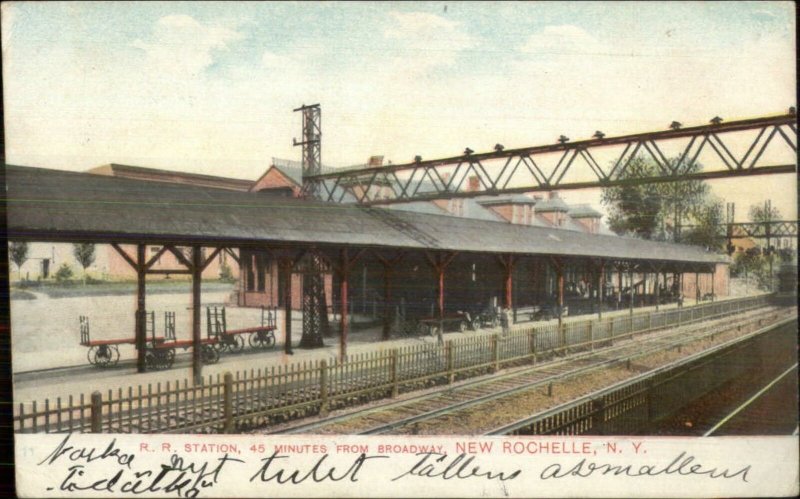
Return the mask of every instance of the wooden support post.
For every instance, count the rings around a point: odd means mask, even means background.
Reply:
[[[323,358],[320,362],[319,371],[319,378],[320,384],[319,388],[320,396],[320,407],[319,412],[320,416],[327,416],[329,410],[328,389],[328,376],[327,361]]]
[[[515,264],[514,257],[513,255],[509,255],[500,258],[504,268],[504,307],[510,310],[513,310],[513,272]]]
[[[558,306],[558,325],[559,329],[562,327],[563,323],[564,293],[564,279],[563,266],[559,265],[557,268],[558,292],[557,302]]]
[[[622,293],[623,279],[622,271],[618,266],[617,271],[618,282],[617,293],[617,309],[621,308]]]
[[[293,263],[292,259],[288,257],[283,257],[280,262],[280,271],[285,275],[284,284],[284,323],[285,339],[284,352],[289,355],[293,355],[292,342],[292,273]]]
[[[234,432],[233,409],[233,376],[231,372],[225,372],[224,377],[223,407],[224,419],[224,426],[223,433],[229,434]]]
[[[146,322],[145,318],[146,310],[146,279],[145,252],[146,246],[143,244],[137,244],[137,251],[136,269],[137,277],[137,307],[135,321],[135,341],[137,352],[137,372],[142,373],[146,371]]]
[[[595,343],[594,338],[594,332],[593,321],[588,321],[588,332],[590,348],[590,352],[594,350]]]
[[[714,302],[716,298],[715,295],[715,282],[716,266],[715,264],[713,271],[710,273],[711,277],[711,292],[712,302]]]
[[[192,340],[193,374],[195,384],[202,384],[202,356],[201,333],[201,277],[202,269],[201,248],[193,245],[192,250]]]
[[[445,270],[444,266],[440,266],[436,269],[437,277],[437,314],[440,321],[443,319],[444,313],[444,284]]]
[[[635,290],[634,283],[633,268],[629,267],[628,273],[629,279],[629,286],[630,284],[629,291],[630,294],[629,299],[629,313],[632,317],[633,313],[635,295]]]
[[[340,358],[343,362],[346,357],[347,353],[348,317],[349,312],[348,307],[348,291],[350,267],[350,263],[348,259],[348,251],[345,247],[341,252],[341,258],[339,270],[340,278],[340,342]]]
[[[699,304],[700,302],[701,296],[699,278],[699,272],[695,272],[695,282],[696,294],[695,292],[696,298],[695,305]]]
[[[382,339],[387,341],[390,337],[391,326],[392,320],[392,283],[391,281],[393,270],[389,265],[384,265],[384,299],[383,322]]]
[[[102,397],[100,391],[94,391],[91,395],[91,409],[90,413],[91,421],[91,433],[102,433]]]
[[[602,311],[604,303],[605,283],[605,262],[601,260],[599,266],[598,285],[598,289],[597,293],[598,297],[598,319],[602,319]]]
[[[660,298],[660,289],[659,280],[660,272],[656,271],[658,272],[655,272],[655,309],[658,313],[659,310]]]
[[[643,272],[642,275],[643,281],[642,279],[643,288],[642,295],[640,301],[640,303],[642,307],[647,306],[648,293],[647,284],[647,272]]]

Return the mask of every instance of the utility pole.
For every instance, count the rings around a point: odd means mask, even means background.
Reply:
[[[315,348],[323,346],[322,334],[328,331],[328,325],[327,304],[325,294],[325,283],[322,271],[324,266],[320,255],[316,252],[311,252],[308,256],[307,268],[303,271],[303,328],[300,346],[306,348]],[[320,199],[319,186],[315,183],[305,183],[305,177],[321,174],[321,110],[319,104],[304,105],[292,111],[302,113],[302,125],[303,137],[301,141],[293,140],[293,146],[302,146],[302,166],[303,188],[304,197],[312,199]]]
[[[295,112],[302,112],[302,123],[303,137],[301,141],[293,140],[293,146],[302,146],[302,164],[303,190],[306,196],[314,199],[318,199],[320,194],[318,185],[316,183],[306,184],[304,177],[321,174],[321,110],[319,104],[308,105],[304,105],[293,110]]]

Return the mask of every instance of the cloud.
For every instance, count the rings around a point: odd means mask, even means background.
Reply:
[[[148,66],[155,71],[169,73],[175,75],[198,75],[214,63],[216,52],[228,50],[231,43],[240,40],[244,37],[241,33],[221,26],[209,26],[202,24],[189,15],[167,15],[157,21],[149,42],[138,39],[131,44],[145,52]]]
[[[393,60],[392,65],[407,71],[419,73],[432,68],[453,65],[460,52],[475,46],[476,40],[461,28],[461,24],[433,14],[421,12],[401,12],[393,11],[389,13],[392,23],[384,31],[384,37],[392,43],[390,51],[394,51],[398,54]]]
[[[572,25],[554,25],[545,27],[542,31],[532,34],[520,48],[520,52],[547,55],[585,54],[601,52],[608,49],[605,45],[582,28]]]

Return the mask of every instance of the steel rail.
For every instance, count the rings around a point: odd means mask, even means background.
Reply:
[[[579,398],[497,428],[485,433],[487,435],[504,435],[533,424],[537,421],[542,420],[603,396],[651,377],[688,364],[708,355],[712,355],[736,345],[772,331],[786,324],[798,321],[794,313],[791,317],[785,318],[755,331],[684,358],[641,374],[633,378],[621,381],[613,385],[595,391]],[[706,335],[716,334],[713,332]]]
[[[665,344],[657,344],[646,350],[626,357],[611,359],[543,379],[534,381],[518,387],[494,392],[487,395],[451,405],[390,423],[385,425],[381,425],[359,433],[367,435],[381,434],[413,424],[434,419],[441,416],[451,415],[456,412],[495,401],[499,399],[534,389],[555,382],[559,382],[592,372],[629,362],[634,359],[703,339],[714,334],[719,334],[719,329],[713,331],[686,337],[681,340]],[[716,326],[720,328],[728,326]]]
[[[704,437],[708,437],[712,435],[723,426],[758,399],[784,378],[798,367],[798,363],[794,363],[792,366],[776,377],[753,395],[746,401],[740,405],[724,417],[714,426],[702,435]]]
[[[675,332],[664,333],[663,330],[671,330],[671,327],[663,327],[652,331],[643,336],[639,336],[637,340],[590,352],[581,352],[558,360],[514,370],[500,375],[468,381],[458,385],[445,388],[439,388],[432,392],[401,400],[379,405],[366,410],[356,410],[337,416],[318,421],[298,425],[278,430],[272,433],[302,433],[376,413],[426,401],[431,399],[448,395],[455,391],[464,391],[507,380],[541,373],[545,370],[559,367],[570,363],[589,360],[594,357],[602,359],[621,351],[639,348],[649,343],[661,342],[655,349],[665,349],[664,340],[669,344],[671,338],[685,335],[686,331],[682,328]],[[776,310],[772,307],[761,307],[757,309],[752,309],[736,314],[737,319],[728,319],[722,324],[727,325],[736,321],[744,314],[750,314],[757,310],[760,314],[765,310]],[[707,322],[726,317],[725,313],[690,324],[685,325],[694,328],[707,326]],[[599,368],[597,363],[589,366],[583,366],[576,370],[568,371],[578,374],[587,370]],[[618,359],[601,360],[601,364],[615,364]],[[545,379],[549,382],[567,373],[560,373]],[[505,389],[509,394],[518,388]],[[523,385],[523,390],[531,387]]]

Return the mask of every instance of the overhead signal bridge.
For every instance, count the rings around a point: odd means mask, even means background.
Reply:
[[[591,139],[572,142],[562,134],[553,144],[507,150],[499,143],[492,152],[476,153],[467,147],[462,155],[436,160],[425,160],[417,155],[411,163],[350,169],[303,176],[304,195],[331,202],[374,205],[438,199],[460,198],[541,191],[605,187],[619,185],[733,177],[796,172],[797,136],[796,113],[793,107],[788,114],[727,122],[716,116],[708,125],[685,127],[674,121],[667,130],[613,137],[607,137],[598,130]],[[633,178],[625,173],[637,156],[651,160],[657,166],[654,175]]]

